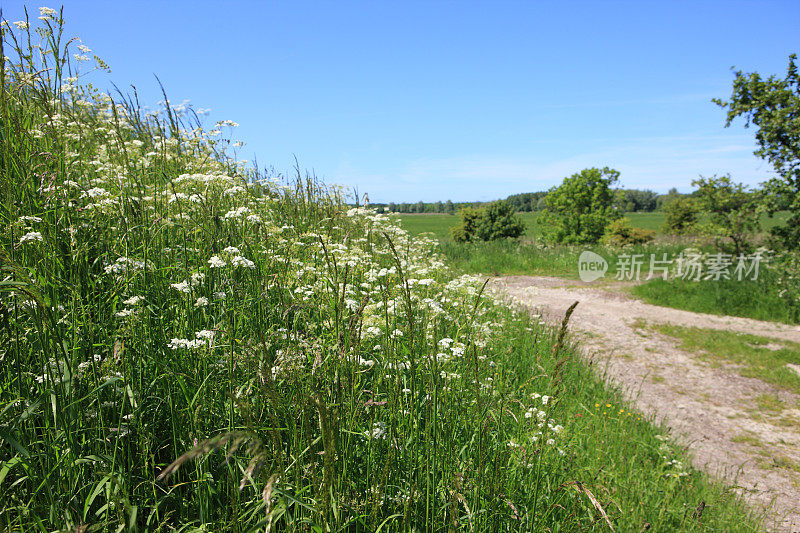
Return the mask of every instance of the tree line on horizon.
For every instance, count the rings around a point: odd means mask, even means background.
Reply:
[[[650,212],[659,211],[673,199],[693,196],[696,192],[685,194],[672,187],[667,193],[660,194],[651,190],[631,189],[615,189],[615,203],[622,212]],[[467,208],[479,209],[487,206],[493,202],[455,202],[449,200],[445,201],[408,203],[408,202],[370,203],[371,207],[390,213],[441,214],[456,214],[460,209]],[[550,191],[539,191],[511,195],[503,199],[517,212],[535,212],[542,211],[545,207],[544,199]]]

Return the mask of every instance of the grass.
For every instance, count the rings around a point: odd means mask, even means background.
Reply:
[[[800,323],[800,288],[797,284],[796,265],[784,272],[765,263],[757,280],[706,280],[698,282],[678,279],[673,275],[668,281],[659,278],[647,280],[650,254],[660,259],[664,254],[673,259],[689,246],[699,248],[705,252],[716,253],[716,248],[708,242],[684,238],[661,236],[656,242],[622,249],[597,245],[587,246],[574,246],[545,244],[536,240],[538,228],[535,224],[536,213],[520,213],[529,228],[524,238],[519,241],[456,243],[449,239],[449,226],[458,222],[455,215],[409,215],[395,218],[412,234],[433,233],[451,265],[463,272],[487,275],[532,275],[555,276],[578,280],[578,259],[582,251],[590,250],[607,259],[608,267],[604,279],[613,280],[618,276],[621,255],[643,254],[645,263],[642,268],[642,283],[630,288],[631,293],[651,304],[696,312],[743,317],[794,324]],[[656,229],[663,223],[663,213],[632,213],[628,215],[637,227]],[[762,221],[766,228],[784,220],[788,214],[781,212],[770,220],[765,215]],[[631,279],[626,275],[621,275],[619,279]]]
[[[226,154],[225,122],[202,128],[189,109],[169,107],[146,114],[128,99],[113,99],[77,84],[68,57],[59,13],[43,11],[38,33],[3,25],[3,78],[0,93],[0,220],[0,528],[10,531],[262,530],[319,531],[573,531],[614,527],[619,530],[756,531],[760,523],[731,491],[692,468],[684,449],[671,443],[662,429],[635,412],[580,360],[564,335],[496,303],[481,290],[481,279],[456,275],[442,260],[434,241],[414,237],[368,209],[349,209],[337,191],[301,175],[290,184],[237,163]],[[28,55],[25,42],[42,37],[42,54]],[[686,512],[707,502],[702,518]]]
[[[743,376],[756,378],[782,389],[800,394],[800,376],[786,366],[789,364],[800,365],[800,344],[759,336],[721,330],[660,324],[647,324],[648,328],[676,339],[680,342],[680,348],[692,353],[699,353],[706,361],[730,363],[738,366],[739,372]],[[778,408],[774,397],[764,396],[758,399],[758,407],[762,410],[773,411]]]
[[[749,318],[793,324],[800,323],[800,306],[789,305],[787,301],[781,294],[781,289],[774,274],[767,270],[760,275],[758,280],[721,280],[693,281],[678,279],[665,280],[657,279],[629,288],[632,294],[651,304],[696,312]]]
[[[459,217],[455,214],[396,214],[391,216],[394,220],[398,220],[401,226],[412,234],[417,235],[428,232],[433,233],[440,242],[445,243],[450,241],[449,229],[458,223]],[[664,212],[636,212],[624,214],[631,222],[633,227],[652,230],[659,235],[664,235],[663,228],[665,217]],[[537,238],[541,233],[537,218],[540,214],[536,212],[518,212],[526,227],[525,237],[529,239]],[[788,217],[788,211],[777,212],[773,218],[763,214],[760,219],[762,230],[767,231],[776,226],[783,224]]]
[[[393,220],[397,220],[404,229],[415,236],[424,233],[433,233],[440,242],[445,243],[450,242],[450,228],[458,223],[459,217],[455,214],[395,214],[391,216]],[[629,213],[625,215],[631,219],[634,226],[658,231],[663,223],[664,217],[663,213]],[[518,212],[526,227],[525,237],[532,239],[541,234],[537,220],[539,213],[535,212]]]

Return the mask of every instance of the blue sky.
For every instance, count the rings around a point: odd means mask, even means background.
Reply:
[[[665,191],[674,186],[687,192],[696,176],[730,173],[736,180],[755,185],[770,176],[770,166],[752,155],[755,132],[737,125],[724,129],[725,114],[710,99],[731,95],[732,68],[784,76],[790,53],[800,53],[800,1],[704,2],[357,2],[74,2],[64,3],[68,35],[75,35],[112,66],[112,74],[96,82],[102,88],[136,86],[143,101],[154,106],[161,99],[154,74],[160,77],[173,103],[188,99],[196,107],[212,109],[209,120],[230,119],[241,124],[234,137],[247,142],[238,157],[290,173],[296,155],[301,165],[329,182],[357,187],[373,201],[485,200],[550,188],[564,177],[591,165],[618,168],[623,186]],[[23,4],[3,2],[3,17],[19,20]],[[60,7],[54,3],[27,3],[34,15],[38,6]]]

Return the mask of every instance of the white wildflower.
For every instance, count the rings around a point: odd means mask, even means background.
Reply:
[[[143,299],[142,297],[137,295],[132,297],[128,299],[123,302],[125,305],[134,306],[141,302]]]
[[[226,266],[228,264],[222,259],[216,255],[215,255],[210,258],[208,262],[211,268],[221,268]]]
[[[39,232],[30,232],[20,237],[20,244],[31,241],[43,241],[43,235]]]
[[[241,266],[245,268],[254,269],[256,266],[254,262],[247,259],[242,256],[234,256],[231,261],[234,266]]]
[[[183,282],[170,284],[171,287],[179,291],[187,294],[190,293],[191,287],[190,289],[190,284],[186,281],[184,280]]]

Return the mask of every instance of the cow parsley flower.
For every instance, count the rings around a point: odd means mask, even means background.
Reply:
[[[217,255],[213,255],[208,261],[209,264],[211,268],[221,268],[226,266],[228,264],[222,259]]]
[[[43,235],[39,232],[29,232],[21,237],[19,242],[20,244],[31,241],[43,241]]]
[[[195,335],[197,339],[206,340],[212,340],[215,334],[215,332],[211,330],[202,330],[197,332],[196,331]]]
[[[242,256],[235,256],[230,260],[234,266],[241,266],[245,268],[254,269],[255,267],[255,263],[247,259]]]
[[[183,282],[170,284],[171,287],[179,291],[180,292],[188,294],[191,290],[190,285],[187,281],[184,280]]]

